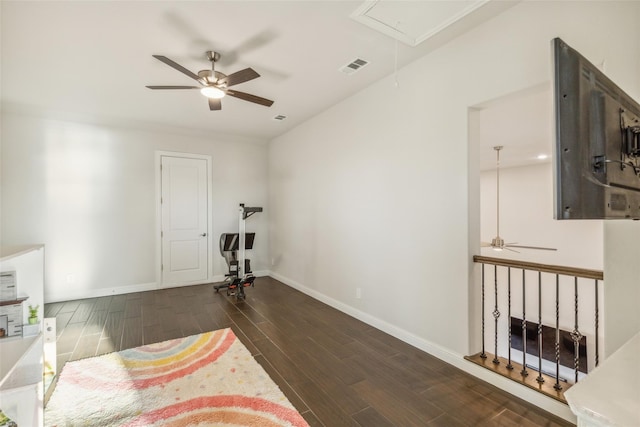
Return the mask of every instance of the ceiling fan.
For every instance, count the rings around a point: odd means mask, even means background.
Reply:
[[[161,55],[151,55],[155,58],[186,75],[199,83],[201,86],[145,86],[154,90],[199,89],[203,96],[207,96],[210,110],[222,110],[221,99],[226,95],[269,107],[275,102],[270,100],[254,95],[232,89],[228,89],[232,86],[252,80],[260,76],[256,71],[251,68],[247,68],[231,74],[227,75],[215,70],[215,64],[220,58],[220,53],[212,51],[207,51],[206,54],[211,64],[211,70],[201,70],[196,74],[170,59]]]
[[[543,250],[555,251],[558,249],[552,248],[518,245],[516,242],[512,243],[506,243],[500,236],[499,230],[500,222],[500,152],[503,148],[503,146],[494,146],[493,148],[496,152],[497,159],[496,164],[496,185],[497,189],[496,194],[497,204],[496,237],[492,239],[491,243],[481,242],[481,247],[490,247],[497,251],[507,250],[519,253],[519,251],[510,248],[513,248]]]

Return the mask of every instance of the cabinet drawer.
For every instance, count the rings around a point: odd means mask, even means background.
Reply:
[[[0,272],[0,301],[11,301],[17,299],[17,288],[16,275],[15,271],[11,271],[7,272]]]
[[[16,303],[18,304],[14,304],[5,306],[0,306],[0,315],[6,315],[10,318],[17,317],[21,319],[22,317],[22,303]]]
[[[22,335],[22,324],[16,323],[17,322],[8,321],[8,325],[7,336],[9,337]]]

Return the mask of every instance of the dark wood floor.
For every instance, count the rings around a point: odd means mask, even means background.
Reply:
[[[58,371],[68,361],[227,327],[231,328],[278,385],[311,426],[365,426],[370,427],[399,426],[565,426],[570,424],[465,373],[397,339],[309,297],[271,278],[257,278],[255,288],[248,288],[246,301],[238,303],[223,292],[215,294],[211,284],[47,304],[44,316],[57,318],[57,335]]]

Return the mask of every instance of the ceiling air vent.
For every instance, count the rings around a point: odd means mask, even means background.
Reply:
[[[274,116],[273,120],[279,121],[283,121],[288,117],[284,115],[279,115],[281,114]]]
[[[341,68],[340,67],[340,71],[344,73],[349,75],[354,73],[359,70],[365,66],[369,64],[369,62],[365,60],[357,58]]]

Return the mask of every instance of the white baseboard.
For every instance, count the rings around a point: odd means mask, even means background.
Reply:
[[[464,359],[463,355],[459,354],[387,322],[319,292],[309,288],[298,282],[270,270],[268,275],[279,281],[336,309],[391,335],[456,367],[513,395],[522,399],[572,423],[576,423],[576,417],[571,411],[568,405],[564,404],[515,382],[490,371]]]
[[[147,283],[107,288],[91,289],[70,289],[63,292],[47,292],[47,288],[45,285],[44,302],[48,303],[100,297],[112,295],[125,294],[159,289],[156,282]]]
[[[187,283],[164,284],[161,286],[155,282],[114,287],[94,289],[73,289],[62,292],[47,292],[45,287],[44,302],[49,303],[107,296],[133,293],[176,287],[181,287],[212,283],[217,283],[225,280],[225,275],[217,275],[211,277],[204,281],[191,282]],[[253,272],[256,277],[268,276],[270,273],[267,269]]]

